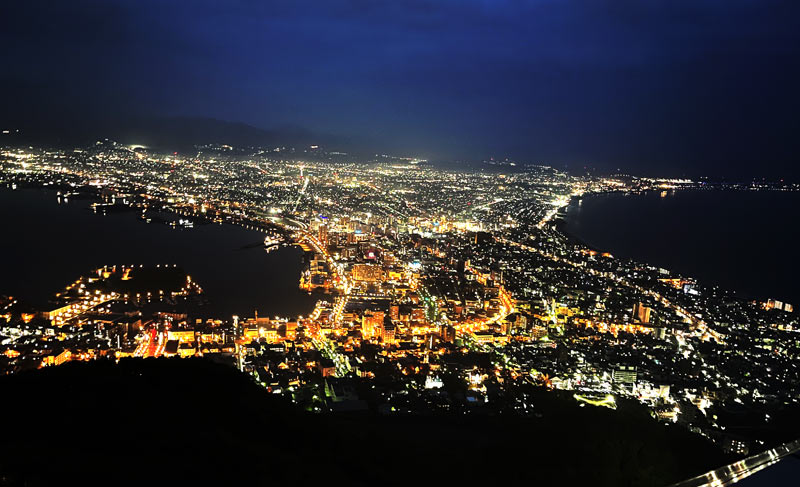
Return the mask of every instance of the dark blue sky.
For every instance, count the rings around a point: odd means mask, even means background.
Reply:
[[[3,7],[0,23],[4,65],[0,80],[6,102],[2,123],[56,119],[75,124],[86,118],[143,114],[211,117],[264,127],[299,126],[320,133],[352,137],[355,142],[385,147],[387,151],[447,159],[479,160],[491,155],[571,167],[590,165],[609,170],[620,168],[642,174],[797,177],[800,100],[800,2],[761,0],[585,0],[310,1],[91,1],[49,2],[30,0]]]

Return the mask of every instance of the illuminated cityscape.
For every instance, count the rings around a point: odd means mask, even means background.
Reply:
[[[781,1],[434,0],[348,1],[31,0],[10,3],[0,16],[0,39],[6,47],[0,83],[0,439],[0,487],[67,485],[274,485],[700,487],[795,485],[800,469],[800,287],[795,219],[800,199],[797,122],[800,99],[800,3]]]
[[[646,407],[655,420],[680,425],[713,441],[727,453],[742,455],[762,450],[767,438],[730,433],[731,405],[751,413],[797,402],[800,392],[798,362],[800,323],[790,304],[777,301],[751,302],[664,269],[615,258],[578,244],[559,229],[560,214],[569,202],[597,192],[672,191],[698,186],[694,181],[575,177],[541,165],[506,170],[447,171],[417,159],[382,156],[359,162],[315,148],[286,155],[277,150],[235,154],[230,147],[201,148],[192,156],[168,155],[105,141],[74,151],[6,150],[2,153],[2,183],[9,188],[41,187],[56,191],[58,199],[89,198],[91,211],[101,214],[123,207],[133,208],[145,225],[152,215],[168,213],[175,216],[161,222],[190,231],[197,224],[237,225],[263,233],[265,251],[288,245],[300,246],[307,256],[297,287],[320,297],[306,316],[266,317],[242,308],[237,316],[198,317],[173,311],[170,304],[202,295],[202,285],[177,266],[108,265],[91,271],[55,294],[52,306],[42,309],[21,308],[14,296],[3,297],[2,370],[8,374],[75,361],[157,357],[214,357],[248,374],[268,392],[311,412],[374,411],[387,415],[443,413],[537,415],[532,389],[567,390],[578,404],[615,409],[619,400],[633,400]],[[749,190],[793,190],[797,187],[753,187]]]

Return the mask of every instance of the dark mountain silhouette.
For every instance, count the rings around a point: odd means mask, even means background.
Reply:
[[[138,144],[165,151],[190,151],[195,145],[214,144],[226,144],[238,147],[291,147],[300,148],[315,144],[326,146],[347,144],[347,139],[328,135],[316,134],[302,127],[282,126],[268,130],[242,123],[199,117],[159,117],[137,116],[121,118],[90,115],[85,117],[53,118],[47,123],[27,124],[23,121],[17,125],[7,121],[5,130],[12,130],[11,134],[4,135],[0,141],[0,145],[14,145],[31,144],[49,147],[67,148],[86,145],[100,139],[110,139],[125,144]]]

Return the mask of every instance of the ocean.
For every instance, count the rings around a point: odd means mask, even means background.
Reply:
[[[310,313],[317,299],[298,289],[303,251],[296,247],[282,247],[267,254],[263,247],[263,233],[228,224],[207,224],[188,229],[175,229],[164,223],[146,223],[133,211],[99,215],[87,208],[91,201],[77,200],[59,204],[56,192],[51,190],[0,188],[0,224],[3,230],[0,239],[0,294],[12,295],[33,305],[45,305],[50,297],[80,276],[104,265],[138,265],[175,264],[183,268],[203,288],[206,302],[195,316],[229,319],[233,315],[252,316],[256,309],[263,316],[279,316],[292,317]]]
[[[800,268],[798,264],[797,215],[800,204],[800,192],[727,190],[710,190],[681,190],[667,193],[649,192],[642,194],[615,193],[592,195],[571,203],[566,212],[564,230],[593,248],[610,252],[617,258],[628,258],[665,268],[683,275],[696,278],[701,284],[718,286],[734,291],[742,297],[764,300],[771,297],[800,307]]]

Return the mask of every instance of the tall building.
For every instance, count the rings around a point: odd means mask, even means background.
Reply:
[[[389,316],[385,316],[383,322],[381,329],[381,334],[382,342],[385,344],[395,343],[395,339],[396,327]]]
[[[512,313],[506,317],[506,319],[502,322],[503,328],[503,332],[506,334],[521,334],[525,332],[527,328],[527,318],[523,315],[519,313]]]
[[[652,308],[646,306],[639,302],[634,305],[632,312],[632,317],[634,321],[645,324],[650,323]]]
[[[366,310],[362,318],[362,334],[363,338],[368,339],[378,336],[382,329],[384,318],[384,313],[380,311]]]
[[[327,224],[322,224],[319,228],[318,234],[318,238],[322,245],[327,245],[328,243],[328,229]]]
[[[441,332],[442,340],[446,342],[451,343],[455,342],[456,336],[456,330],[453,326],[447,325],[442,325]]]
[[[633,390],[637,379],[637,368],[634,366],[628,366],[622,365],[616,367],[612,372],[612,382],[615,388],[630,392]]]

